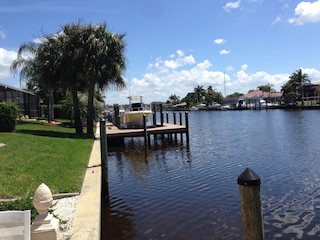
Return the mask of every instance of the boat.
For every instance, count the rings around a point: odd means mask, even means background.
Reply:
[[[230,105],[226,105],[228,104],[224,105],[221,107],[222,112],[223,111],[227,111],[231,109]]]
[[[143,117],[145,114],[145,121],[148,122],[150,118],[152,113],[151,109],[149,105],[144,105],[142,101],[142,96],[138,95],[139,96],[130,96],[128,97],[129,101],[129,104],[127,109],[126,110],[122,109],[119,111],[120,119],[120,123],[122,127],[126,127],[127,128],[129,127],[140,128],[144,126],[144,122]]]

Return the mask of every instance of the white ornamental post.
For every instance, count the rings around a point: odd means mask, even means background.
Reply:
[[[31,240],[56,240],[60,239],[59,224],[59,220],[51,215],[48,211],[52,203],[53,199],[51,191],[46,184],[42,183],[35,192],[33,199],[33,205],[37,210],[39,214],[34,220],[31,226]]]

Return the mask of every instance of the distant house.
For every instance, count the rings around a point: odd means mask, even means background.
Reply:
[[[33,118],[40,117],[41,111],[40,104],[40,100],[39,96],[25,90],[17,88],[4,84],[0,83],[0,102],[11,102],[17,104],[19,109],[19,115],[28,116],[29,118]]]
[[[282,92],[267,92],[260,90],[255,90],[257,91],[252,91],[242,96],[244,100],[248,103],[255,103],[262,100],[266,100],[270,103],[280,103],[282,96]]]
[[[315,82],[313,83],[304,85],[303,87],[302,98],[305,101],[310,100],[312,103],[313,101],[316,102],[318,105],[320,98],[320,82]]]

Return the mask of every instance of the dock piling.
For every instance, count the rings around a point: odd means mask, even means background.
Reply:
[[[243,236],[244,240],[264,240],[263,225],[263,221],[261,205],[261,200],[260,187],[261,181],[259,176],[254,173],[251,169],[247,168],[238,178],[237,183],[238,181],[240,192],[240,198],[242,217],[243,232]]]

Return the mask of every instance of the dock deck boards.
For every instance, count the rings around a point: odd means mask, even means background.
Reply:
[[[116,138],[135,137],[141,137],[145,135],[144,129],[120,129],[113,125],[108,125],[106,128],[107,137],[110,138]],[[147,133],[147,135],[156,134],[184,133],[188,132],[186,126],[166,123],[162,126],[158,125],[154,127],[149,127],[146,129]]]

